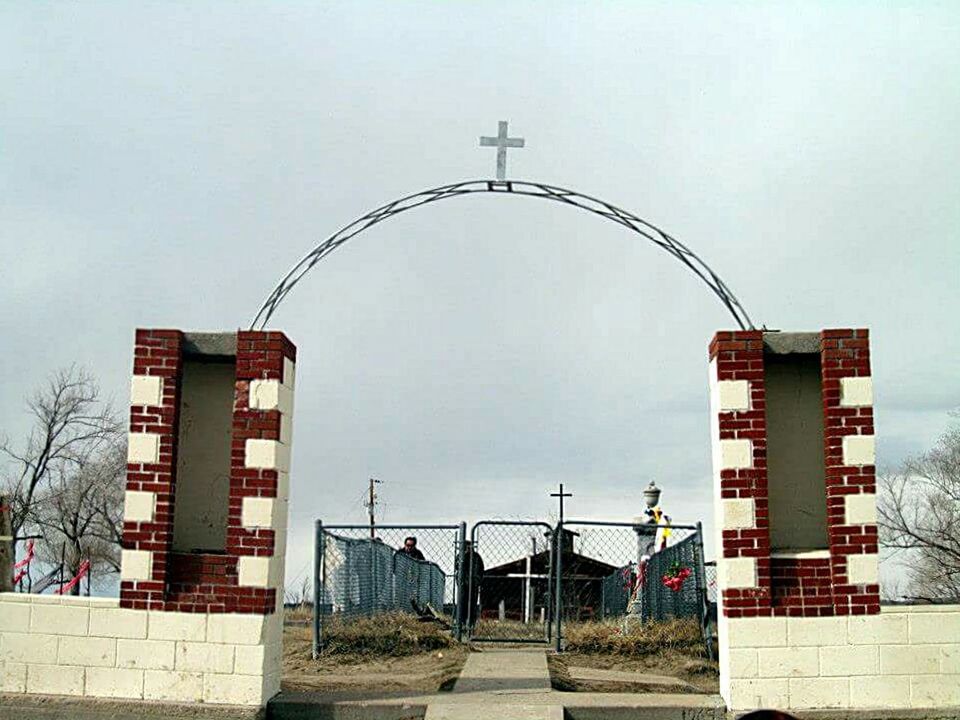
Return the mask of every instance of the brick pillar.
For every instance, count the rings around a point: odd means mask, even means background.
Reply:
[[[127,488],[125,502],[121,582],[121,606],[131,608],[193,613],[248,613],[271,614],[281,607],[289,489],[289,469],[296,348],[281,332],[240,332],[235,334],[194,334],[171,330],[137,330],[134,375],[132,380]],[[202,355],[198,345],[217,343],[211,354],[223,361],[225,347],[236,359],[230,460],[229,487],[225,552],[173,552],[178,424],[185,345]]]
[[[243,611],[269,613],[281,606],[285,547],[289,492],[289,469],[296,348],[281,332],[238,332],[236,390],[234,410],[227,545],[229,552],[237,557],[238,601]]]
[[[765,399],[762,331],[757,331],[718,332],[710,345],[711,415],[712,427],[716,525],[718,536],[718,595],[722,615],[734,618],[768,615],[771,611],[771,583],[767,477]]]
[[[876,522],[876,494],[873,401],[868,329],[828,329],[821,332],[821,363],[823,382],[824,432],[829,539],[834,611],[837,615],[875,614],[880,612],[880,600],[878,570],[878,532]]]
[[[162,609],[173,530],[173,517],[179,396],[183,335],[179,330],[138,329],[136,333],[131,394],[127,476],[123,531],[121,581],[121,607],[143,609]]]

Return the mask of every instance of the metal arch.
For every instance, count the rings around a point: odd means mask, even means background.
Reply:
[[[705,283],[732,315],[741,329],[755,329],[745,310],[729,288],[710,267],[685,245],[654,225],[614,205],[581,193],[541,183],[522,181],[472,180],[443,186],[415,193],[383,205],[345,226],[316,247],[293,267],[270,294],[251,323],[251,329],[264,328],[280,304],[297,284],[320,260],[350,239],[367,229],[400,213],[440,200],[477,193],[500,193],[541,198],[576,207],[612,221],[641,235],[673,256],[685,265]]]

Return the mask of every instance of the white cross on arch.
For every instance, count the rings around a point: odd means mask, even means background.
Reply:
[[[498,137],[480,136],[480,146],[491,146],[497,148],[497,180],[505,180],[506,172],[506,152],[508,147],[523,148],[525,142],[524,138],[512,138],[508,137],[508,121],[499,121],[498,126]]]

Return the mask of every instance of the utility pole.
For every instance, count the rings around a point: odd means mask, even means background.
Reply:
[[[367,503],[369,518],[370,536],[371,540],[375,539],[375,511],[376,499],[375,484],[383,484],[380,480],[373,478],[369,478],[369,498]]]

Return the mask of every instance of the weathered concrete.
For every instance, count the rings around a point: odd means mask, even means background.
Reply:
[[[452,692],[453,697],[468,693],[490,693],[498,695],[516,694],[542,693],[551,691],[551,683],[545,649],[525,649],[523,650],[493,650],[481,652],[474,652],[469,655]]]
[[[374,699],[324,703],[324,697],[316,694],[284,694],[270,702],[269,717],[273,720],[417,720],[475,720],[489,718],[499,720],[590,720],[597,718],[621,720],[721,720],[725,711],[719,696],[687,694],[577,693],[558,692],[552,689],[545,650],[524,648],[471,653],[452,692],[426,696],[380,697]]]
[[[177,457],[177,490],[175,496],[173,547],[174,552],[221,552],[225,551],[228,520],[232,430],[236,364],[232,362],[204,362],[187,359],[183,364],[181,387],[179,441]]]
[[[568,666],[568,673],[572,679],[585,681],[649,686],[655,688],[655,692],[667,692],[671,689],[695,693],[700,692],[693,685],[675,677],[638,672],[609,670],[574,666]]]
[[[776,355],[766,360],[765,367],[769,517],[770,544],[773,551],[824,549],[828,547],[824,445],[824,428],[820,357],[815,355]]]
[[[819,354],[821,338],[819,332],[765,332],[763,336],[764,352],[768,354],[791,354],[804,353]]]
[[[183,339],[183,351],[185,355],[199,356],[232,357],[237,356],[237,337],[235,332],[224,333],[220,332],[185,332]]]
[[[265,708],[200,704],[189,704],[85,698],[71,698],[59,696],[12,694],[0,694],[0,720],[138,720],[142,718],[149,720],[265,720],[267,713]]]

